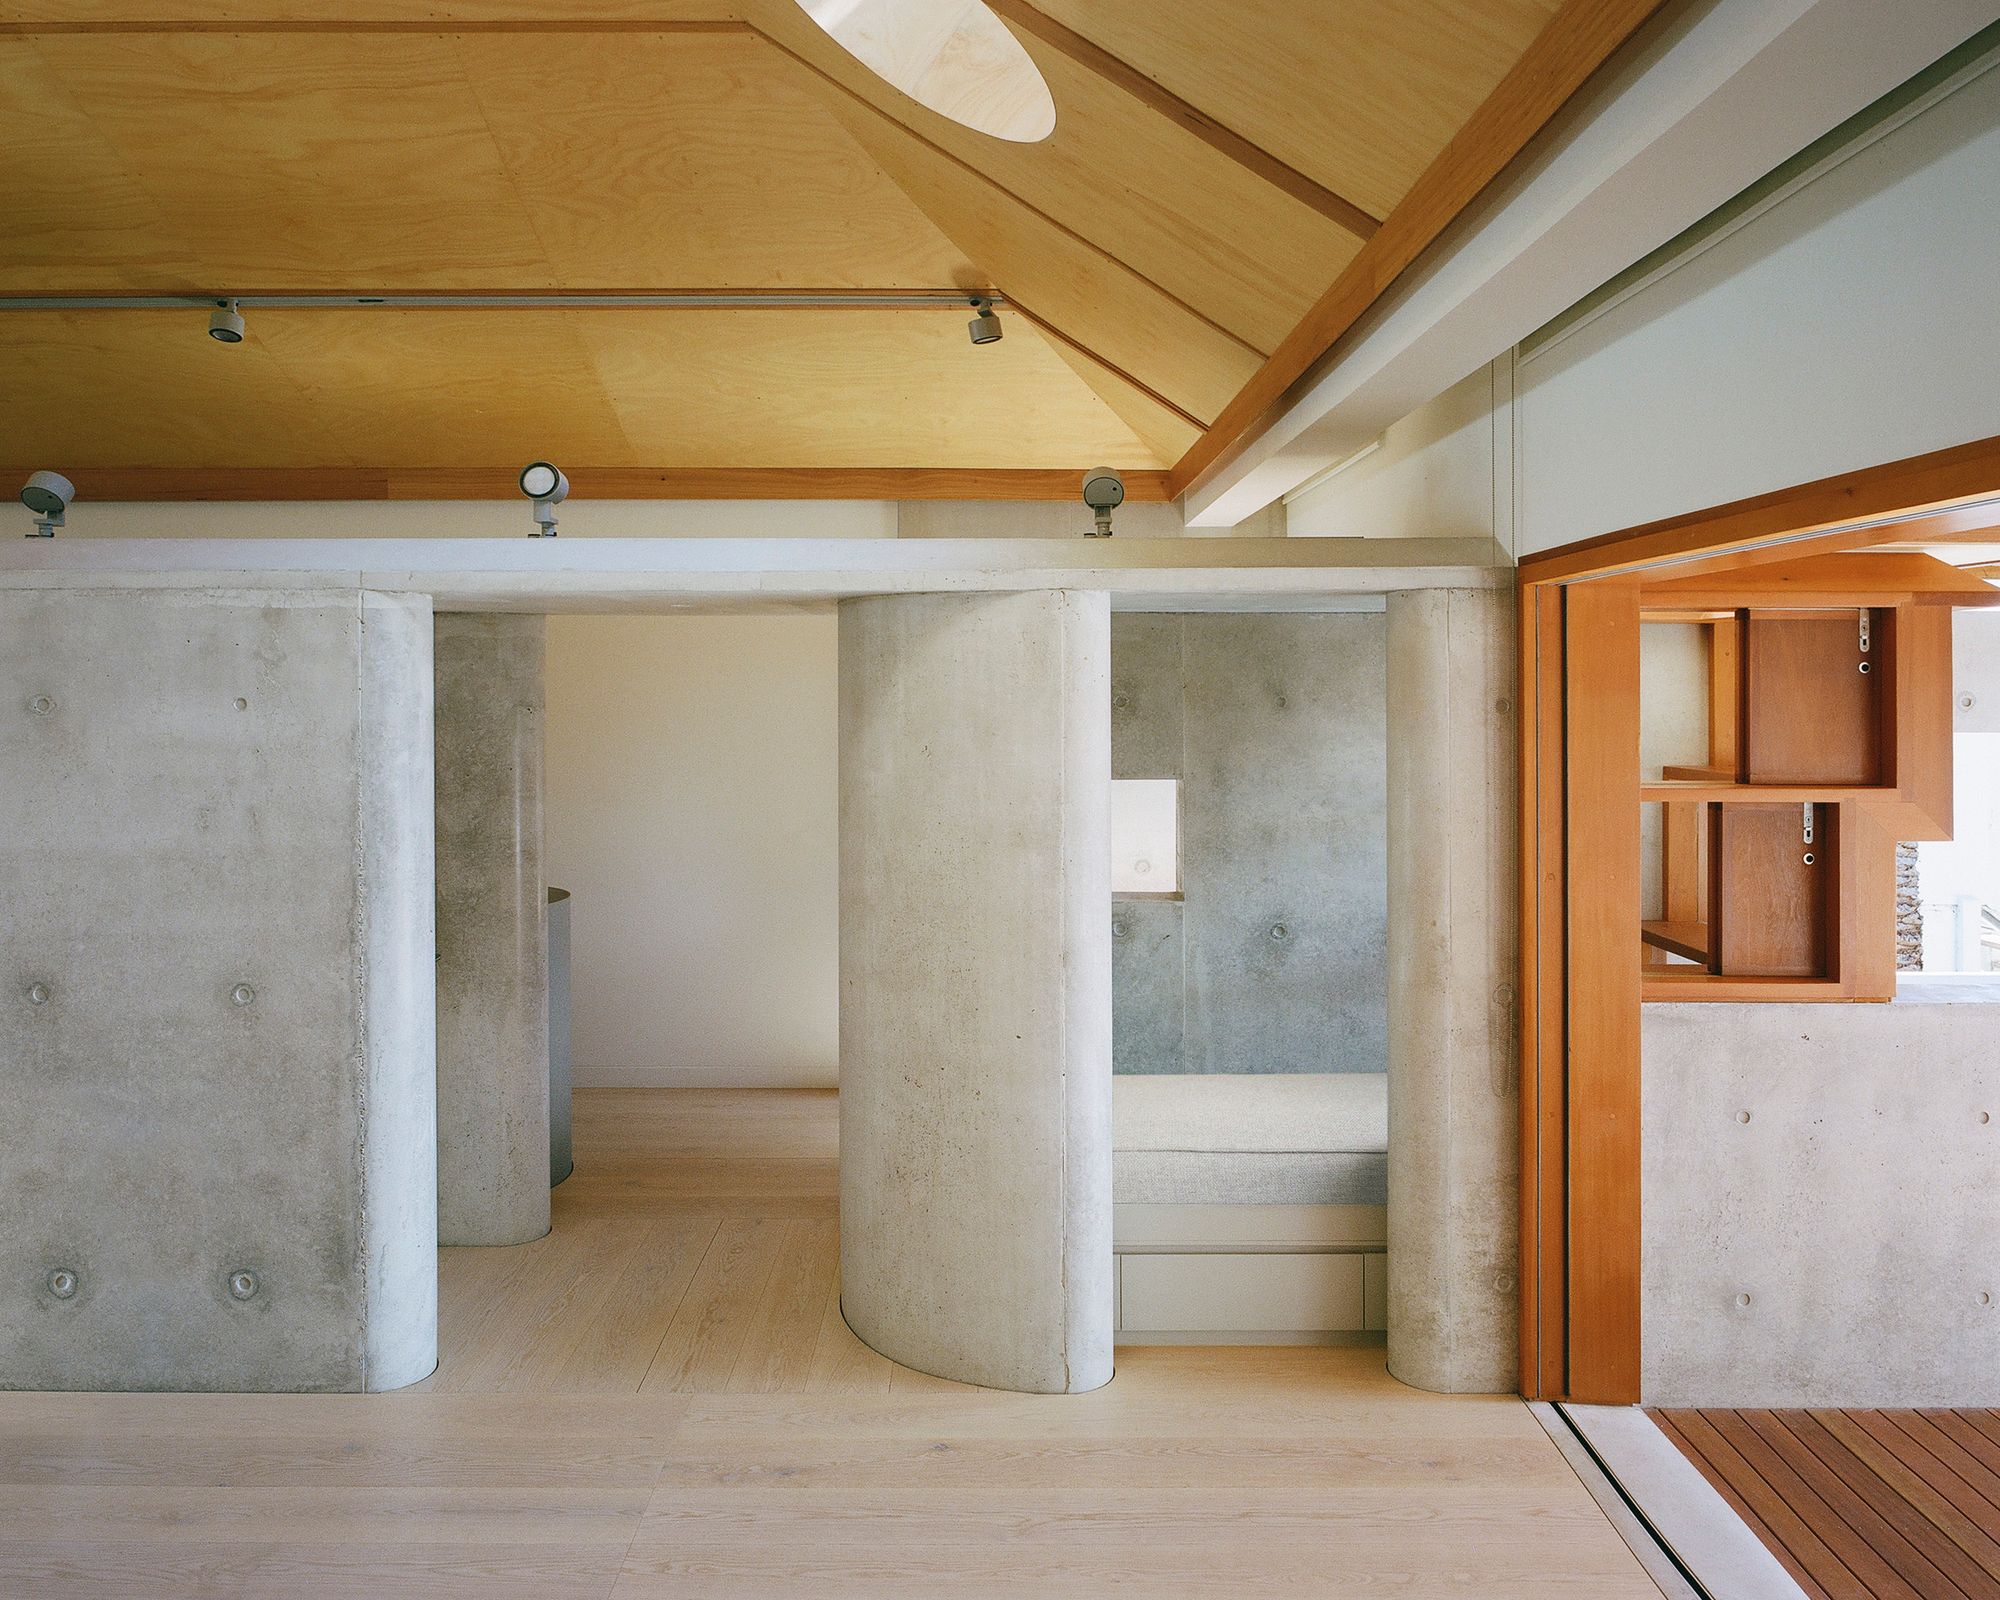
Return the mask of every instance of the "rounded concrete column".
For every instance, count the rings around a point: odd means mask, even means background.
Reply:
[[[540,1238],[550,1227],[549,1066],[546,905],[543,859],[543,617],[530,615],[440,613],[435,619],[436,767],[438,1232],[445,1245],[507,1245]]]
[[[859,1338],[899,1363],[954,1380],[1029,1392],[1084,1392],[1111,1378],[1113,1314],[1110,1168],[1109,605],[1103,592],[884,596],[843,602],[840,613],[841,988],[841,1258],[843,1314]]]
[[[1387,599],[1389,1078],[1387,1365],[1394,1376],[1420,1388],[1459,1392],[1513,1391],[1518,1385],[1518,1082],[1516,1054],[1518,856],[1513,598],[1508,591],[1431,589],[1391,593]]]

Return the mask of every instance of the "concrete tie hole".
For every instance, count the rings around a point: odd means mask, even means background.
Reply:
[[[1738,1308],[1747,1308],[1751,1303],[1752,1299],[1751,1295],[1747,1293],[1739,1293],[1735,1298],[1735,1303]]]
[[[1736,1114],[1736,1119],[1739,1124],[1748,1124],[1752,1119],[1752,1115],[1750,1111],[1746,1110],[1739,1110]]]
[[[59,1300],[67,1300],[73,1298],[78,1291],[80,1280],[72,1270],[58,1268],[49,1273],[46,1280],[46,1285],[50,1294]]]

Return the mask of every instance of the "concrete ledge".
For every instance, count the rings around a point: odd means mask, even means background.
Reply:
[[[1376,608],[1390,589],[1512,587],[1512,570],[1491,540],[1225,538],[1133,539],[500,539],[100,539],[60,537],[0,544],[0,589],[157,587],[302,589],[321,586],[430,594],[438,609],[551,613],[813,605],[873,594],[1010,592],[1100,588],[1118,605],[1144,609],[1235,610]]]

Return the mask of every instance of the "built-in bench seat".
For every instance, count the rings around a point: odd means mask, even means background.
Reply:
[[[1386,1077],[1366,1074],[1121,1075],[1114,1079],[1113,1182],[1119,1337],[1125,1341],[1310,1342],[1372,1337],[1383,1328],[1386,1293]]]
[[[1386,1195],[1387,1106],[1385,1074],[1124,1074],[1114,1079],[1113,1198],[1120,1204],[1229,1205],[1385,1205]]]

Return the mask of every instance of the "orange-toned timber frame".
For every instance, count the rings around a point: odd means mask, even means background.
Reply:
[[[1847,961],[1826,981],[1708,979],[1698,998],[1744,1000],[1884,998],[1894,987],[1885,926],[1894,894],[1880,866],[1886,839],[1920,837],[1949,816],[1949,605],[1992,602],[1996,591],[1931,556],[1859,553],[1880,545],[1959,539],[2000,527],[2000,438],[1993,438],[1549,551],[1522,561],[1519,574],[1521,678],[1521,1391],[1527,1396],[1615,1404],[1640,1400],[1640,1006],[1658,980],[1643,978],[1636,950],[1640,895],[1639,819],[1642,790],[1639,756],[1639,631],[1641,612],[1767,606],[1898,607],[1897,758],[1893,787],[1841,795],[1843,865],[1856,864],[1838,912]],[[1756,792],[1759,799],[1828,798],[1801,790]]]

